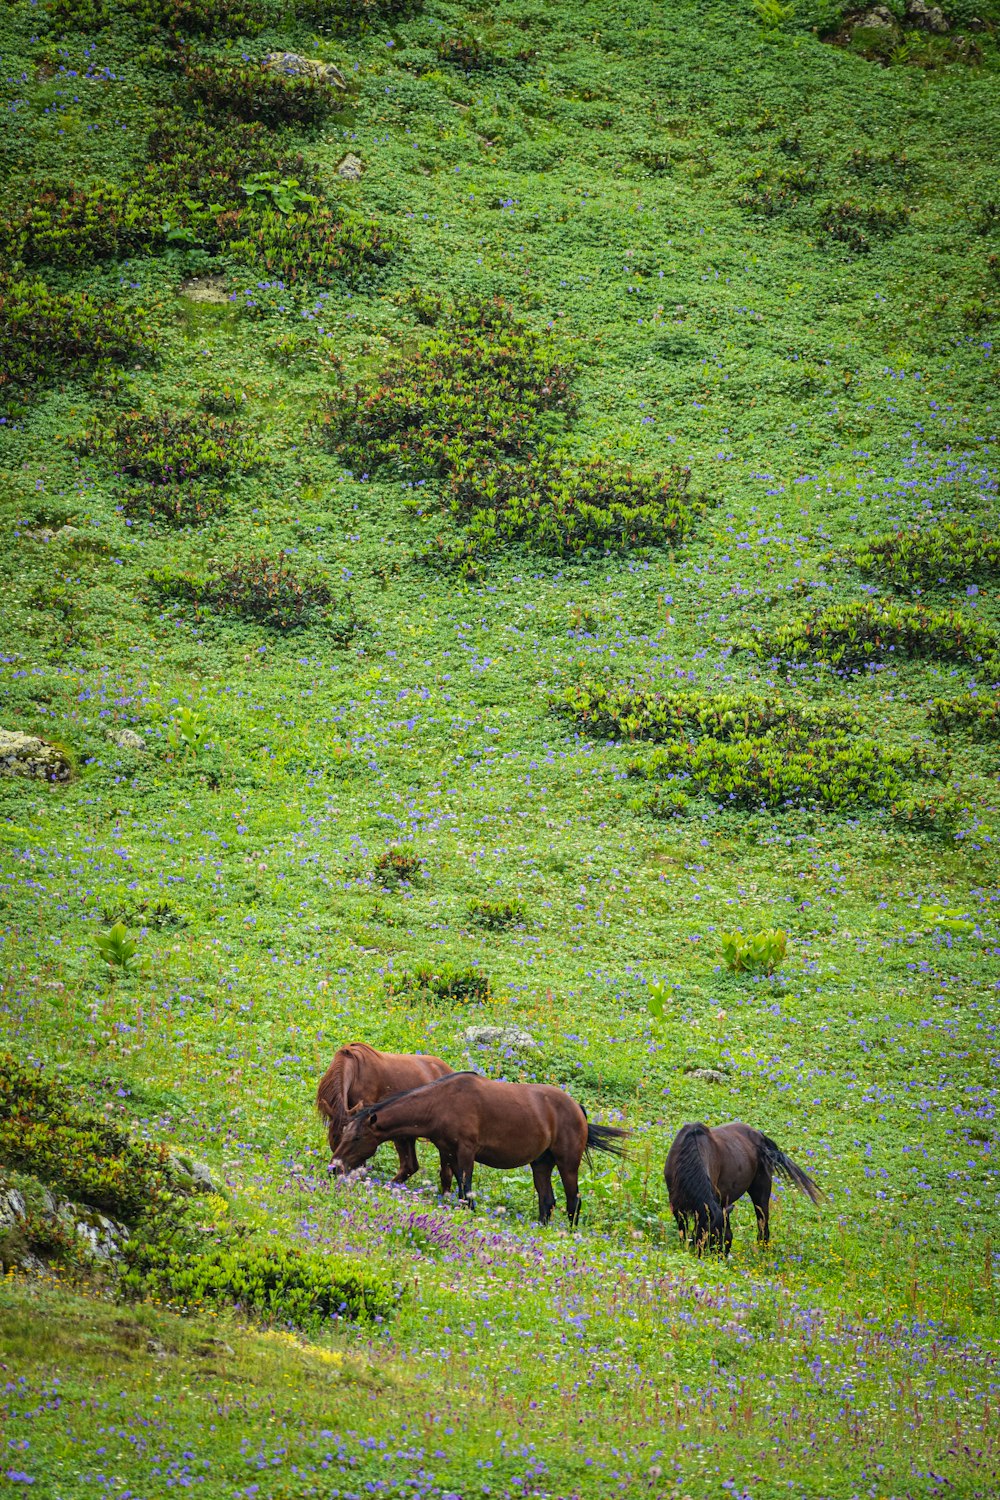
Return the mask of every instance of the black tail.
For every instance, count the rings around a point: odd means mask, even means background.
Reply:
[[[586,1149],[589,1158],[590,1150],[596,1150],[620,1157],[624,1155],[624,1146],[619,1143],[629,1138],[630,1132],[616,1127],[595,1125],[588,1122]]]
[[[766,1158],[773,1174],[779,1173],[787,1177],[802,1193],[810,1198],[813,1203],[818,1204],[824,1196],[815,1181],[810,1177],[782,1151],[772,1139],[762,1135],[762,1142]]]

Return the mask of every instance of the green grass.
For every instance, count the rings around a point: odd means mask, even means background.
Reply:
[[[208,1496],[392,1495],[860,1497],[993,1494],[996,1326],[997,804],[995,743],[960,727],[935,735],[934,700],[996,699],[995,661],[941,655],[944,626],[913,654],[798,651],[802,621],[851,630],[859,603],[914,605],[911,577],[854,567],[886,538],[928,532],[920,605],[971,643],[996,639],[1000,610],[988,545],[939,570],[944,537],[995,531],[1000,116],[994,31],[975,33],[978,63],[929,40],[884,66],[820,39],[833,14],[607,1],[558,8],[521,0],[490,14],[443,3],[358,30],[277,16],[235,55],[290,47],[337,62],[350,83],[326,124],[250,144],[250,176],[303,155],[343,237],[282,289],[255,256],[294,257],[296,238],[276,224],[235,238],[196,207],[156,254],[32,269],[64,306],[122,308],[101,333],[144,350],[105,365],[80,337],[68,365],[39,343],[0,426],[0,723],[65,747],[75,772],[62,787],[0,779],[0,1024],[15,1055],[39,1060],[116,1124],[203,1159],[230,1184],[232,1214],[259,1242],[355,1260],[401,1293],[386,1322],[267,1333],[226,1309],[187,1318],[76,1280],[7,1278],[0,1291],[0,1489],[47,1497],[166,1495],[190,1478]],[[346,391],[409,370],[450,309],[496,296],[576,373],[574,418],[532,432],[537,451],[563,470],[667,474],[682,466],[704,508],[673,544],[557,556],[522,525],[469,557],[446,479],[329,452],[327,417]],[[354,1039],[570,1088],[594,1118],[633,1127],[630,1158],[584,1167],[581,1230],[536,1228],[530,1174],[477,1171],[478,1215],[438,1202],[429,1150],[414,1188],[389,1189],[393,1159],[355,1185],[331,1185],[314,1086],[337,1046]],[[668,820],[647,811],[627,770],[660,708],[638,693],[781,705],[797,723],[846,723],[883,755],[939,765],[959,822],[928,832],[882,808],[735,811],[697,794]],[[37,185],[139,180],[149,131],[180,88],[167,42],[121,16],[112,32],[54,34],[38,6],[15,0],[0,17],[0,179],[10,211]],[[759,1125],[820,1182],[824,1208],[778,1192],[769,1250],[758,1249],[744,1203],[730,1263],[696,1262],[677,1245],[661,1176],[666,1147],[686,1119]],[[151,587],[150,576],[201,580],[282,553],[296,576],[325,583],[353,633],[318,622],[290,632]],[[722,936],[786,930],[788,954],[773,977],[728,972]],[[129,975],[111,975],[94,940],[123,912],[139,947]],[[185,436],[193,480],[158,467],[156,413]],[[141,477],[115,476],[116,444],[84,441],[116,427],[143,444]],[[469,1046],[467,1026],[521,1025],[537,1047]],[[615,711],[599,729],[553,710],[595,688]],[[177,288],[192,275],[223,277],[230,302],[189,302]],[[241,462],[216,461],[205,435],[239,428]],[[347,151],[364,162],[360,183],[336,175]],[[971,933],[940,926],[941,909],[973,922]],[[141,732],[144,752],[117,746],[122,728]],[[225,203],[240,204],[234,152]]]

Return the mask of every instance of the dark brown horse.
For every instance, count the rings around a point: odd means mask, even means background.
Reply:
[[[693,1242],[699,1253],[706,1246],[729,1253],[732,1240],[730,1217],[732,1205],[747,1192],[757,1213],[758,1239],[766,1244],[769,1238],[769,1205],[774,1174],[781,1173],[816,1204],[823,1196],[814,1181],[783,1153],[773,1140],[744,1123],[732,1122],[712,1129],[698,1122],[683,1125],[670,1147],[664,1170],[670,1205],[682,1236],[687,1239],[690,1219],[694,1220]]]
[[[590,1124],[583,1109],[570,1095],[555,1087],[488,1080],[472,1072],[463,1071],[358,1111],[350,1120],[337,1149],[343,1170],[352,1170],[371,1155],[378,1144],[388,1140],[427,1138],[439,1149],[442,1161],[442,1187],[446,1192],[453,1172],[457,1176],[459,1197],[474,1207],[472,1184],[474,1163],[505,1170],[531,1164],[542,1224],[548,1222],[555,1204],[552,1182],[552,1169],[557,1168],[565,1191],[568,1217],[575,1225],[581,1211],[577,1176],[584,1153],[594,1149],[620,1155],[624,1130]]]
[[[413,1089],[451,1073],[450,1067],[437,1056],[382,1053],[362,1042],[343,1047],[337,1052],[318,1086],[317,1109],[328,1122],[328,1137],[332,1155],[337,1156],[341,1139],[352,1115],[358,1110],[404,1090]],[[399,1137],[395,1141],[400,1169],[393,1181],[403,1183],[419,1169],[414,1138]],[[376,1143],[367,1155],[372,1156],[377,1148]]]

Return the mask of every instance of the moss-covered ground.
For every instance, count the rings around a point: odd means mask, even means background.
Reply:
[[[235,54],[287,47],[336,61],[350,83],[338,114],[294,139],[336,199],[399,235],[393,260],[365,280],[285,284],[175,239],[160,253],[32,274],[147,310],[160,356],[101,385],[62,377],[12,403],[0,429],[0,724],[62,745],[75,766],[66,785],[0,780],[0,1014],[6,1045],[149,1137],[195,1153],[228,1179],[236,1211],[260,1233],[358,1258],[399,1285],[399,1310],[387,1323],[299,1335],[92,1299],[78,1284],[10,1277],[0,1291],[0,1490],[50,1497],[158,1497],[187,1486],[211,1497],[736,1496],[756,1500],[997,1494],[997,927],[997,742],[931,732],[931,699],[997,691],[997,663],[878,655],[862,669],[760,658],[734,644],[826,606],[898,596],[1000,630],[997,577],[985,566],[918,594],[851,566],[850,554],[884,532],[960,520],[992,533],[997,523],[1000,91],[989,11],[972,62],[923,36],[885,66],[821,39],[833,13],[639,0],[520,1],[486,12],[436,0],[418,14],[351,31],[280,18]],[[499,296],[581,366],[570,449],[660,470],[683,463],[709,506],[677,548],[557,557],[513,546],[451,570],[415,560],[429,542],[460,536],[430,480],[348,468],[323,445],[323,415],[337,390],[418,349],[435,300]],[[852,707],[882,747],[932,746],[959,814],[928,830],[866,805],[731,812],[700,794],[670,820],[646,812],[627,771],[637,747],[592,735],[552,707],[553,694],[586,678]],[[585,1167],[580,1231],[536,1227],[530,1174],[477,1171],[477,1215],[437,1199],[430,1166],[411,1188],[389,1188],[392,1160],[349,1187],[330,1182],[314,1087],[336,1047],[356,1039],[573,1090],[594,1117],[635,1131],[628,1160]],[[123,13],[105,31],[58,30],[42,4],[11,0],[0,19],[1,163],[8,205],[55,181],[122,180],[141,165],[151,120],[175,87],[171,65]],[[81,438],[133,406],[196,413],[200,389],[231,386],[264,461],[224,484],[225,511],[187,530],[126,514],[112,465]],[[696,1260],[677,1242],[661,1177],[666,1148],[681,1122],[757,1124],[820,1181],[823,1209],[779,1190],[767,1250],[742,1204],[731,1261]],[[282,632],[156,593],[151,572],[189,573],[252,550],[322,576],[358,628]],[[786,928],[788,956],[774,976],[728,973],[720,935]],[[399,978],[426,966],[477,967],[491,978],[487,1001],[439,999]],[[139,944],[130,973],[112,975],[94,941],[120,915]],[[469,1047],[466,1027],[511,1022],[530,1032],[535,1048]],[[379,881],[375,861],[396,844],[422,860],[413,881]],[[522,901],[513,927],[485,929],[469,910],[480,900]],[[225,303],[194,302],[177,291],[190,275],[227,277]],[[836,238],[861,204],[867,240]],[[364,164],[359,183],[336,177],[347,150]],[[666,987],[662,1020],[647,1009],[650,984]],[[211,731],[198,753],[181,736],[194,723]],[[144,736],[144,751],[116,745],[126,727]]]

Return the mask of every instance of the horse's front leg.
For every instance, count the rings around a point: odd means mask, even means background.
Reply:
[[[474,1148],[470,1145],[460,1145],[455,1154],[455,1166],[458,1185],[458,1192],[459,1200],[466,1202],[471,1210],[475,1211],[476,1203],[475,1194],[473,1190],[473,1174],[475,1159]]]
[[[447,1195],[452,1189],[454,1177],[454,1166],[452,1161],[442,1149],[440,1153],[440,1182],[442,1196]]]

